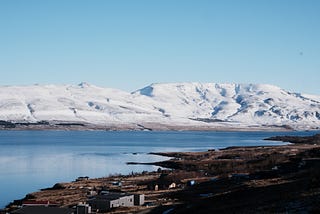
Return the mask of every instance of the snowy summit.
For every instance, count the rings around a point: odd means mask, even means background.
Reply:
[[[153,84],[139,90],[130,93],[115,89],[98,87],[87,83],[82,83],[78,85],[44,85],[22,86],[6,86],[0,87],[0,128],[24,128],[37,127],[56,128],[60,126],[69,127],[108,129],[138,129],[179,130],[183,129],[192,130],[268,129],[273,128],[290,128],[298,130],[306,130],[317,129],[320,125],[320,96],[314,95],[305,95],[286,91],[273,85],[255,84],[180,83],[158,84]]]

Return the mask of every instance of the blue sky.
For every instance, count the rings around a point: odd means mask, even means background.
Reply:
[[[320,0],[219,0],[108,0],[81,1],[77,0],[37,0],[0,0],[0,85],[49,84],[76,84],[83,81],[105,87],[111,87],[131,91],[138,89],[154,82],[208,82],[265,83],[274,84],[288,90],[306,93],[320,94],[320,11]]]

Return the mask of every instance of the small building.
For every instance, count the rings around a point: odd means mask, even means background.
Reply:
[[[81,181],[85,181],[89,180],[89,177],[87,176],[83,176],[85,177],[78,177],[76,180],[76,182]]]
[[[159,186],[157,185],[158,184],[154,185],[154,191],[158,191],[159,190]]]
[[[134,197],[134,205],[136,206],[140,206],[144,204],[145,202],[145,195],[143,194],[135,194]]]
[[[124,195],[126,196],[121,196],[119,199],[119,205],[123,207],[129,207],[134,206],[134,195]]]
[[[76,214],[91,214],[91,206],[90,206],[87,204],[78,204],[76,208]]]
[[[88,191],[87,192],[87,197],[89,197],[96,196],[98,193],[96,191],[92,190]]]
[[[106,211],[107,211],[113,208],[120,207],[129,207],[134,206],[134,195],[132,195],[124,193],[108,193],[110,194],[99,195],[89,200],[88,201],[89,205],[91,206],[93,210]]]
[[[122,186],[122,182],[120,181],[116,181],[112,182],[113,187],[114,186],[121,187]]]
[[[176,188],[176,182],[175,184],[174,182],[170,184],[168,188],[168,189],[172,189]]]
[[[100,191],[99,195],[106,195],[110,194],[110,192],[106,190],[101,190],[103,191]]]
[[[154,183],[150,183],[151,184],[148,184],[147,188],[149,189],[147,190],[158,191],[159,189],[159,185]]]

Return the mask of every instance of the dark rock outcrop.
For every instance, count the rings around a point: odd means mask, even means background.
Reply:
[[[288,142],[298,144],[320,144],[320,134],[315,134],[317,135],[309,136],[280,136],[270,137],[263,140],[277,141]]]

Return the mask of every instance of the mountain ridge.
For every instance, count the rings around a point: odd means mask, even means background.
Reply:
[[[263,129],[279,127],[291,128],[297,130],[315,130],[320,126],[320,96],[303,94],[286,91],[277,86],[266,84],[206,83],[154,83],[130,93],[116,89],[99,87],[84,82],[77,85],[56,85],[0,86],[0,120],[4,122],[17,123],[26,123],[65,124],[81,124],[86,127],[95,127],[119,129],[145,129],[149,130],[156,129],[188,129],[210,130],[245,129],[259,128]]]

